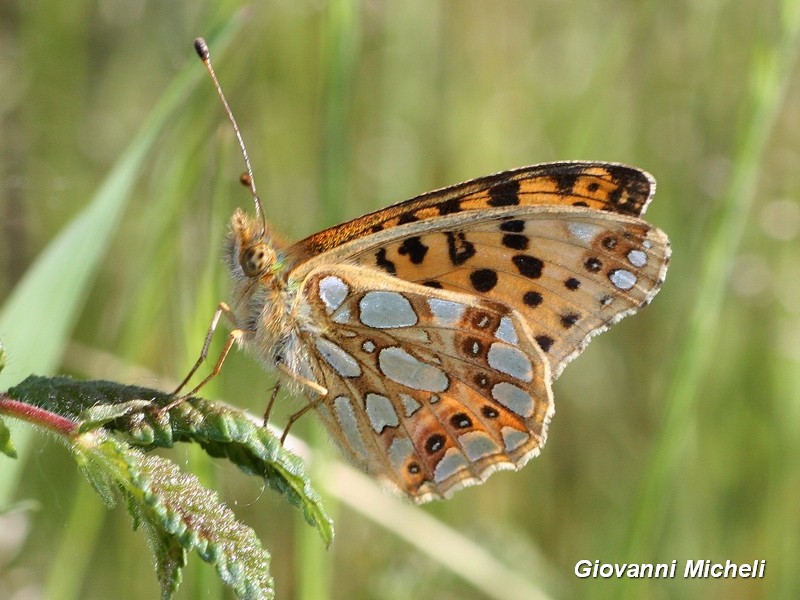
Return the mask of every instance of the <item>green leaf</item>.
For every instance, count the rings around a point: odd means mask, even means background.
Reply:
[[[270,599],[274,597],[273,579],[269,574],[270,558],[252,529],[236,520],[234,513],[223,504],[215,493],[203,487],[195,476],[182,473],[174,463],[157,456],[144,454],[100,429],[72,436],[72,449],[84,473],[88,475],[95,489],[103,489],[102,495],[113,489],[120,489],[126,498],[135,525],[146,534],[156,559],[158,576],[162,589],[162,598],[172,598],[180,582],[182,568],[186,562],[186,553],[194,549],[204,561],[213,565],[221,579],[234,590],[238,598],[245,600]]]
[[[197,442],[211,457],[228,459],[248,474],[262,477],[271,488],[284,495],[292,505],[301,509],[307,522],[316,528],[326,545],[330,545],[334,535],[332,521],[325,511],[318,493],[312,488],[304,463],[295,455],[283,447],[278,438],[259,423],[254,422],[247,413],[226,404],[191,398],[166,412],[158,410],[174,400],[173,396],[157,390],[100,380],[80,381],[65,377],[49,377],[31,376],[8,391],[9,396],[80,422],[80,432],[87,432],[100,427],[115,432],[131,444],[147,450],[157,447],[170,448],[177,442]],[[101,484],[93,483],[105,499]]]
[[[11,458],[17,459],[17,453],[12,440],[10,431],[4,422],[2,418],[0,418],[0,452]]]
[[[23,383],[0,395],[0,411],[57,435],[70,449],[80,469],[108,507],[113,506],[120,492],[126,500],[135,528],[144,532],[154,553],[163,600],[171,600],[181,580],[181,569],[186,563],[187,553],[194,549],[204,561],[214,565],[220,578],[243,600],[268,600],[274,597],[273,581],[269,573],[270,557],[251,528],[237,521],[234,514],[219,499],[215,493],[203,487],[195,476],[182,473],[174,463],[131,446],[123,437],[97,425],[83,432],[73,418],[73,412],[86,405],[94,413],[96,421],[130,419],[142,414],[130,410],[143,403],[126,399],[132,395],[137,395],[144,389],[101,381],[79,382],[64,377],[54,378],[29,377]],[[98,404],[116,392],[126,401],[121,405]],[[158,416],[159,406],[147,401],[146,406]],[[170,422],[167,413],[155,423]],[[156,392],[155,396],[167,401],[170,397]],[[53,409],[63,410],[62,414],[55,413]]]
[[[141,412],[146,408],[151,406],[151,402],[144,400],[133,400],[117,404],[103,404],[91,407],[81,411],[80,416],[81,423],[79,429],[81,433],[104,426],[110,422],[133,413]]]
[[[86,453],[78,452],[74,452],[75,458],[80,470],[92,487],[96,491],[107,508],[113,508],[116,504],[116,489],[114,485],[114,480],[100,467],[96,461],[91,460],[91,457]]]
[[[162,598],[165,600],[173,596],[182,580],[182,568],[186,565],[188,552],[175,538],[169,535],[164,535],[162,530],[152,527],[149,521],[140,519],[140,526],[144,529],[150,543],[151,549],[157,558],[157,576],[162,589]],[[134,505],[131,501],[129,505],[132,514],[134,514]]]
[[[88,409],[94,409],[90,414],[93,420],[106,421],[108,416],[131,409],[124,404],[133,401],[143,402],[142,406],[165,405],[172,398],[169,394],[148,388],[120,384],[115,382],[102,380],[78,380],[65,376],[48,377],[32,375],[17,385],[10,388],[7,393],[11,397],[25,403],[51,411],[69,419],[76,420]]]

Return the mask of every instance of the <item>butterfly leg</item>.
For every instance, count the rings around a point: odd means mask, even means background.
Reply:
[[[277,363],[277,368],[280,372],[298,383],[323,397],[328,394],[328,389],[290,370],[284,363]]]
[[[160,410],[166,412],[183,402],[187,398],[193,395],[219,373],[226,358],[232,347],[243,335],[243,331],[237,328],[231,331],[216,363],[210,374],[206,377],[188,393],[177,396],[196,372],[207,357],[210,344],[220,318],[224,314],[234,325],[235,322],[232,311],[226,303],[220,302],[215,312],[208,330],[199,358],[184,379],[171,395],[178,397]]]
[[[172,393],[172,395],[178,395],[206,359],[212,338],[222,314],[225,314],[231,323],[236,324],[232,311],[225,302],[220,302],[213,316],[200,354],[196,362],[176,389]],[[207,381],[206,379],[201,385],[193,390],[193,393]],[[227,351],[223,353],[227,355]]]
[[[263,426],[267,427],[269,420],[270,415],[274,405],[274,403],[281,387],[281,383],[277,382],[272,391],[272,393],[263,416]]]
[[[317,405],[322,399],[328,395],[328,389],[292,371],[282,363],[278,363],[278,369],[284,374],[319,395],[317,399],[311,402],[301,409],[290,416],[281,437],[281,444],[284,443],[291,427],[294,423],[310,409]],[[271,401],[268,410],[271,410]]]
[[[281,445],[283,445],[291,427],[298,420],[307,412],[321,401],[324,397],[319,397],[319,398],[309,403],[301,409],[290,416],[285,427],[280,439]]]
[[[243,335],[243,331],[239,329],[231,331],[216,363],[210,374],[206,377],[196,386],[191,390],[185,394],[177,398],[161,409],[161,412],[166,412],[179,405],[188,398],[192,396],[203,387],[220,372],[223,364],[234,343]]]

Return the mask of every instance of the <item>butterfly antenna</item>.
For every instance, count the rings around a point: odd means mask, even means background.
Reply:
[[[237,123],[230,107],[223,92],[211,62],[209,47],[203,38],[197,38],[194,43],[195,50],[205,66],[211,77],[214,85],[221,100],[222,104],[235,132],[246,167],[246,174],[243,174],[241,181],[250,189],[254,202],[256,215],[262,224],[262,230],[266,233],[266,222],[261,202],[257,193],[252,168],[244,141]]]

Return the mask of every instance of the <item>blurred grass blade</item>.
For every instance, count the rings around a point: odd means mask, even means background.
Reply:
[[[478,542],[434,516],[396,497],[388,495],[370,478],[349,465],[332,461],[322,483],[329,494],[347,505],[352,510],[377,524],[413,547],[430,561],[465,581],[487,599],[498,600],[547,600],[552,597],[536,580],[541,581],[548,568],[534,556],[525,557],[530,569],[524,573],[508,566],[484,543]]]
[[[667,408],[665,423],[652,455],[629,528],[626,552],[627,562],[647,562],[656,558],[657,538],[665,524],[671,485],[675,479],[692,418],[693,404],[702,377],[712,356],[713,346],[719,339],[713,333],[717,329],[734,258],[746,227],[751,221],[751,214],[767,142],[772,133],[777,116],[784,107],[786,91],[795,68],[800,42],[800,10],[791,3],[785,3],[781,34],[755,50],[752,58],[746,99],[739,124],[739,132],[733,158],[733,171],[714,224],[708,234],[699,275],[694,307],[688,318],[687,333],[677,354],[673,378],[662,402]],[[625,579],[622,583],[630,597],[640,597],[642,588]],[[618,597],[619,589],[614,589],[614,595]]]
[[[98,268],[130,198],[138,175],[155,139],[198,81],[206,75],[196,60],[189,60],[155,107],[147,120],[85,209],[46,247],[11,293],[0,313],[0,337],[7,348],[8,360],[7,368],[0,374],[0,389],[5,389],[12,383],[31,373],[52,373],[58,365]],[[22,460],[0,470],[0,506],[7,504],[14,489]],[[225,47],[237,20],[231,20],[215,42],[215,49],[219,52]],[[24,455],[29,439],[28,432],[21,431],[14,437],[17,450]]]

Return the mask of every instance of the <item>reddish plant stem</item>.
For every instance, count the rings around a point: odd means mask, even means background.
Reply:
[[[39,426],[47,428],[64,435],[70,435],[74,434],[78,426],[76,422],[62,416],[38,407],[15,400],[3,393],[0,393],[0,413],[26,421]]]

